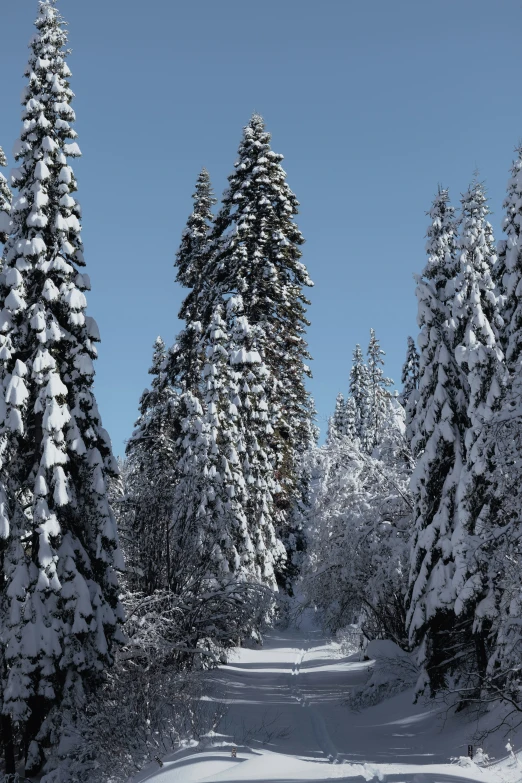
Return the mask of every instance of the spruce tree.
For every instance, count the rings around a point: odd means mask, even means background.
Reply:
[[[521,246],[522,194],[522,144],[516,148],[517,157],[512,165],[511,176],[508,182],[506,197],[503,204],[505,215],[502,226],[507,238],[498,243],[498,259],[491,273],[497,285],[497,293],[503,297],[503,301],[499,303],[504,323],[498,331],[508,368],[513,373],[522,353],[522,250]]]
[[[333,416],[329,420],[327,436],[327,443],[332,444],[344,435],[345,423],[345,402],[343,394],[340,393],[337,395],[335,408]]]
[[[203,359],[201,354],[202,336],[208,325],[208,320],[212,312],[213,298],[213,276],[209,267],[209,260],[211,256],[211,245],[209,239],[214,219],[212,208],[216,201],[213,194],[209,175],[206,169],[202,169],[196,184],[193,209],[183,233],[181,244],[176,256],[177,282],[190,289],[181,306],[178,316],[186,324],[177,338],[176,344],[171,352],[170,375],[172,383],[182,391],[188,390],[197,393]]]
[[[246,316],[242,297],[236,295],[228,303],[227,312],[230,323],[231,344],[230,363],[235,372],[235,380],[237,395],[233,400],[233,413],[238,412],[237,419],[241,445],[240,457],[247,495],[246,515],[249,522],[249,532],[256,549],[254,574],[257,580],[276,589],[275,572],[282,570],[286,557],[285,548],[276,535],[273,522],[274,516],[274,496],[278,488],[274,478],[275,468],[270,444],[273,433],[272,419],[267,392],[269,386],[269,371],[262,359],[257,345],[262,338],[259,327],[255,328],[250,325]]]
[[[350,393],[355,405],[355,425],[356,433],[361,443],[365,441],[366,435],[366,428],[368,420],[368,396],[369,392],[368,383],[368,369],[365,364],[363,353],[359,344],[357,344],[353,353],[353,361],[350,376]]]
[[[170,559],[170,532],[174,489],[177,478],[175,445],[180,435],[179,408],[179,396],[170,385],[166,371],[167,355],[163,341],[159,336],[154,344],[152,365],[148,372],[152,377],[151,389],[146,389],[140,398],[140,414],[126,448],[127,459],[126,472],[126,534],[127,543],[125,547],[129,582],[135,588],[149,594],[157,589],[169,587],[172,579],[172,567]]]
[[[243,298],[245,314],[252,328],[260,328],[258,350],[269,371],[271,388],[266,391],[270,407],[277,415],[270,447],[276,463],[280,491],[276,500],[276,511],[281,532],[289,549],[295,532],[288,529],[289,512],[298,492],[298,467],[301,455],[309,446],[313,405],[305,386],[305,379],[309,372],[306,362],[309,357],[304,335],[308,322],[305,315],[308,302],[304,290],[312,284],[301,259],[301,246],[304,240],[293,219],[298,209],[297,199],[286,183],[286,175],[281,165],[283,156],[271,151],[270,137],[260,116],[255,113],[245,128],[234,173],[229,178],[229,186],[223,196],[222,207],[217,216],[213,238],[215,253],[213,264],[216,284],[222,293],[239,293]]]
[[[14,156],[20,163],[12,178],[19,192],[13,203],[11,232],[6,248],[0,290],[1,319],[0,354],[3,389],[0,408],[2,531],[7,543],[4,555],[0,621],[7,667],[3,711],[23,727],[30,768],[38,767],[46,734],[39,731],[52,706],[58,709],[65,693],[81,702],[85,689],[96,682],[113,660],[114,646],[121,638],[122,611],[119,602],[116,569],[122,567],[114,518],[107,499],[107,481],[117,470],[108,435],[103,428],[92,389],[98,330],[94,320],[85,314],[89,278],[83,270],[85,264],[80,233],[80,208],[74,196],[76,180],[67,159],[81,155],[70,123],[74,120],[64,26],[52,0],[41,0],[26,76],[29,82],[23,96],[23,130]]]
[[[385,364],[382,357],[386,354],[381,348],[373,329],[370,329],[370,339],[367,353],[368,405],[368,410],[365,437],[365,447],[370,452],[380,442],[383,426],[387,416],[390,395],[387,389],[393,382],[384,376],[382,368]]]
[[[208,564],[208,577],[224,584],[230,579],[248,579],[254,571],[255,552],[245,512],[247,501],[246,487],[240,457],[244,447],[238,423],[237,405],[235,401],[238,396],[234,372],[230,364],[230,340],[226,323],[223,317],[223,305],[217,304],[204,339],[205,363],[202,369],[204,408],[189,391],[182,398],[186,412],[182,419],[180,480],[176,488],[174,507],[174,547],[180,561],[187,546],[196,548]]]
[[[12,196],[7,180],[4,175],[0,171],[0,243],[5,243],[10,229],[10,214],[11,210]],[[7,161],[2,148],[0,146],[0,167],[7,167]]]
[[[344,412],[344,434],[349,440],[353,441],[358,438],[357,431],[357,410],[354,398],[349,396],[345,403]]]
[[[450,205],[448,190],[439,188],[429,213],[430,222],[427,233],[427,262],[422,275],[417,277],[418,324],[420,329],[418,341],[420,349],[418,401],[416,407],[412,446],[417,462],[411,483],[414,505],[407,621],[411,644],[420,648],[421,673],[418,690],[428,689],[433,693],[444,684],[446,672],[442,662],[451,659],[451,646],[457,637],[454,612],[454,595],[452,583],[455,570],[452,537],[455,528],[456,490],[464,457],[464,435],[468,422],[466,413],[468,394],[466,379],[455,359],[455,335],[451,320],[451,304],[457,270],[455,209]]]
[[[411,400],[414,401],[419,384],[419,355],[413,338],[410,335],[407,339],[407,352],[405,361],[402,368],[401,381],[403,386],[400,398],[401,404],[406,407]]]
[[[481,679],[485,676],[488,656],[487,639],[495,611],[496,576],[489,569],[490,554],[494,546],[490,519],[495,516],[498,497],[492,477],[494,472],[494,443],[487,436],[487,424],[500,408],[506,380],[503,354],[499,345],[499,330],[503,324],[499,311],[492,270],[496,260],[492,227],[487,220],[489,210],[483,185],[475,180],[462,198],[461,230],[458,247],[460,258],[453,309],[457,332],[456,358],[467,376],[469,387],[468,417],[470,422],[465,435],[466,465],[460,476],[457,498],[457,522],[453,538],[455,569],[453,584],[455,592],[455,613],[464,622],[469,622],[475,646],[471,673],[476,672]]]

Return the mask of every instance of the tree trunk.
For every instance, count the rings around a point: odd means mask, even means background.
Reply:
[[[10,715],[2,715],[0,721],[2,740],[4,749],[5,771],[6,775],[14,775],[16,772],[14,746],[12,721]]]

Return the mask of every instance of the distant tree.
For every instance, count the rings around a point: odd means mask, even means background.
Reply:
[[[365,364],[363,354],[360,345],[356,345],[353,355],[353,361],[350,376],[350,393],[355,405],[355,426],[357,435],[361,442],[365,441],[367,424],[369,412],[368,405],[369,386],[368,369]]]
[[[386,354],[381,348],[373,329],[370,329],[370,340],[367,355],[367,367],[368,411],[365,436],[365,446],[370,453],[380,441],[389,403],[390,395],[386,389],[394,383],[390,379],[385,377],[382,368],[385,364],[382,357]]]
[[[20,165],[12,177],[18,192],[13,204],[12,227],[6,247],[0,286],[1,331],[0,338],[0,369],[2,384],[0,399],[0,536],[4,541],[0,604],[0,623],[7,667],[2,711],[23,729],[28,775],[40,768],[44,747],[50,740],[44,722],[51,712],[66,721],[63,703],[81,705],[113,661],[115,647],[123,640],[120,628],[123,619],[116,571],[123,566],[113,514],[108,503],[108,479],[118,471],[108,435],[103,428],[92,388],[99,333],[94,320],[85,314],[89,277],[82,271],[85,265],[80,234],[80,208],[73,196],[77,183],[67,159],[81,155],[70,123],[74,119],[64,24],[51,0],[41,0],[26,75],[29,81],[23,95],[23,129],[14,154]]]
[[[499,304],[503,322],[498,330],[508,369],[513,372],[522,353],[522,269],[521,228],[520,223],[522,211],[522,144],[516,148],[517,157],[512,165],[511,176],[508,182],[506,197],[503,204],[505,215],[502,226],[507,238],[498,242],[498,259],[492,270],[492,275],[497,287],[497,294],[503,297]]]
[[[7,181],[3,174],[0,171],[0,243],[5,243],[9,232],[12,195]],[[7,161],[2,148],[0,146],[0,167],[4,167],[7,166]]]
[[[341,437],[345,434],[345,405],[346,405],[343,394],[339,393],[336,399],[336,403],[334,413],[330,418],[328,423],[327,442],[329,443]]]
[[[419,364],[420,358],[413,338],[409,336],[407,343],[407,353],[405,362],[402,368],[401,380],[403,387],[400,396],[400,401],[406,412],[406,426],[409,440],[411,440],[412,434],[412,427],[418,395],[419,381]]]
[[[203,359],[201,354],[202,336],[208,325],[208,321],[212,313],[213,299],[216,294],[213,276],[209,267],[209,259],[211,255],[209,238],[212,230],[214,218],[212,208],[216,201],[213,194],[209,175],[206,169],[202,169],[196,184],[193,211],[189,217],[182,236],[181,244],[176,256],[177,282],[190,289],[181,306],[178,316],[185,324],[177,339],[171,354],[169,374],[173,385],[181,391],[189,390],[197,395]]]
[[[126,447],[127,461],[125,468],[124,506],[125,542],[129,584],[134,588],[148,595],[160,588],[169,588],[172,580],[172,567],[170,555],[170,534],[174,489],[178,477],[175,446],[180,434],[179,409],[179,396],[170,385],[166,371],[167,355],[163,341],[159,336],[154,345],[152,365],[149,372],[152,377],[151,389],[145,389],[140,400],[140,415],[135,425],[135,429]]]

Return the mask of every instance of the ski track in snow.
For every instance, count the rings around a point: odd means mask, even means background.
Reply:
[[[355,656],[343,657],[337,643],[327,640],[317,631],[291,630],[269,633],[261,650],[237,649],[228,663],[209,675],[209,702],[224,701],[228,709],[215,736],[198,746],[184,749],[165,758],[163,768],[154,763],[133,779],[134,783],[241,783],[268,781],[275,783],[320,783],[326,780],[393,783],[458,783],[465,780],[486,783],[514,783],[522,780],[522,768],[505,761],[499,766],[462,766],[449,762],[452,757],[465,756],[476,726],[459,719],[450,719],[443,723],[435,708],[421,704],[413,705],[411,690],[358,713],[351,712],[343,703],[350,690],[365,681],[370,663]],[[497,759],[504,755],[505,739],[492,749]],[[237,758],[232,758],[231,749],[237,747]]]

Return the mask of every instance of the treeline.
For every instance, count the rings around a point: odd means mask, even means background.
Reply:
[[[417,280],[418,322],[420,331],[416,342],[410,337],[402,376],[403,390],[398,401],[372,380],[374,361],[371,350],[363,368],[359,346],[355,351],[348,400],[339,395],[325,446],[312,452],[315,487],[310,522],[310,549],[305,571],[305,589],[333,629],[358,621],[370,636],[386,636],[417,652],[421,672],[417,691],[431,696],[454,691],[459,705],[505,700],[519,711],[522,656],[521,496],[522,400],[521,394],[522,312],[522,256],[520,240],[522,221],[522,148],[518,148],[504,203],[504,239],[495,244],[484,185],[475,179],[462,197],[459,212],[450,203],[448,190],[439,188],[429,214],[427,262]],[[399,406],[404,424],[397,429],[398,417],[383,419],[376,438],[371,412],[377,388],[390,413]]]

